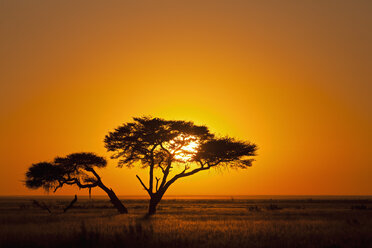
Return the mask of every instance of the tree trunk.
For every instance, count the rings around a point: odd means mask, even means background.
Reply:
[[[162,197],[162,195],[153,195],[150,200],[149,204],[148,215],[150,216],[155,214],[156,212],[156,208]]]
[[[112,189],[108,189],[103,183],[100,183],[98,186],[103,190],[106,192],[110,199],[110,200],[115,207],[118,211],[120,214],[124,214],[128,213],[128,211],[127,209],[118,198]]]
[[[116,207],[120,214],[124,214],[128,213],[128,210],[127,209],[118,198],[115,193],[111,190],[110,189],[108,193],[107,191],[107,193],[113,205]]]
[[[154,215],[156,212],[156,207],[158,203],[151,200],[150,201],[148,213],[148,215]]]

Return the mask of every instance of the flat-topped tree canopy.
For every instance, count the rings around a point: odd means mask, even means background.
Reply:
[[[131,166],[136,162],[140,162],[144,168],[145,167],[149,166],[158,160],[162,160],[164,161],[175,155],[170,152],[180,149],[196,139],[201,140],[207,139],[213,136],[206,126],[196,125],[190,121],[184,121],[166,120],[159,118],[141,117],[139,118],[133,118],[133,122],[126,123],[120,126],[106,136],[104,142],[107,150],[113,152],[112,158],[120,158],[117,166]],[[185,137],[193,137],[191,139]]]
[[[51,163],[45,162],[33,163],[26,173],[26,178],[25,183],[26,187],[33,189],[36,189],[42,187],[45,191],[49,191],[51,189],[55,188],[59,185],[58,181],[63,179],[63,176],[64,172],[63,168],[58,167]]]
[[[56,191],[65,185],[76,185],[80,188],[96,187],[99,182],[100,178],[93,168],[101,168],[107,165],[105,158],[96,155],[93,153],[82,152],[84,153],[76,153],[70,154],[65,157],[56,157],[53,162],[43,162],[31,165],[26,174],[26,186],[30,188],[37,188],[42,187],[46,190],[54,189]]]
[[[198,148],[197,153],[194,155],[193,160],[199,162],[203,167],[207,166],[211,167],[221,165],[226,165],[232,167],[246,168],[252,166],[253,159],[248,158],[256,155],[257,146],[251,143],[243,141],[238,141],[232,138],[226,137],[220,138],[211,138],[200,144]]]
[[[108,134],[105,138],[105,146],[107,150],[113,152],[112,158],[119,159],[118,167],[126,166],[131,167],[136,164],[144,168],[149,168],[149,182],[147,186],[138,175],[137,177],[141,184],[150,196],[149,215],[154,214],[156,210],[156,206],[170,185],[180,178],[192,175],[200,171],[223,165],[238,168],[246,168],[251,166],[253,159],[248,157],[254,156],[257,149],[256,145],[248,142],[236,140],[228,137],[216,138],[205,125],[197,125],[190,121],[166,120],[160,118],[144,117],[139,118],[133,118],[133,121],[123,124]],[[170,177],[170,173],[173,167],[173,163],[185,166],[181,172]],[[159,178],[154,175],[154,169],[160,169],[163,176]]]
[[[64,167],[67,169],[75,170],[82,169],[87,169],[97,167],[97,168],[101,168],[106,167],[107,163],[106,159],[100,156],[95,155],[94,153],[86,152],[83,152],[79,153],[74,153],[70,154],[65,157],[58,157],[54,159],[54,163]]]

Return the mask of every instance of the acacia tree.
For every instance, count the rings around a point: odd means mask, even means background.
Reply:
[[[141,184],[150,196],[148,214],[152,215],[156,213],[156,208],[167,190],[175,181],[181,178],[193,175],[201,171],[223,166],[228,166],[234,168],[246,168],[251,166],[253,159],[248,157],[255,155],[256,145],[248,142],[240,141],[227,137],[218,138],[213,135],[206,126],[195,125],[193,122],[169,120],[165,120],[160,118],[142,117],[140,118],[133,118],[134,121],[123,124],[108,134],[105,138],[105,146],[108,151],[113,152],[112,158],[119,159],[118,164],[119,167],[125,166],[130,167],[138,164],[144,168],[149,168],[149,181],[147,186],[137,174],[137,177]],[[183,166],[181,172],[175,173],[171,177],[170,175],[174,165]],[[154,170],[160,171],[160,177],[154,176]],[[194,149],[190,149],[190,144],[197,144]]]
[[[95,168],[101,168],[106,167],[107,161],[102,157],[98,156],[93,153],[75,153],[62,157],[55,158],[53,162],[43,162],[32,164],[26,173],[26,179],[25,184],[27,188],[36,189],[41,187],[48,191],[52,189],[54,193],[60,188],[61,188],[65,185],[75,185],[81,189],[84,188],[90,188],[99,187],[109,196],[110,200],[120,214],[128,213],[127,209],[117,197],[113,190],[104,185],[101,178],[96,171]]]

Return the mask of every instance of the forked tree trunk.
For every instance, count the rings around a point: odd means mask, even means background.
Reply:
[[[107,188],[103,183],[98,184],[98,186],[106,192],[110,199],[110,200],[114,206],[118,211],[120,214],[124,214],[128,213],[128,211],[127,209],[118,198],[112,189]]]

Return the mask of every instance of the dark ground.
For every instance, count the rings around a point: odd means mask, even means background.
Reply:
[[[363,199],[283,199],[176,199],[163,200],[159,206],[157,215],[149,219],[142,218],[146,212],[147,200],[129,199],[123,201],[131,213],[127,215],[118,215],[108,200],[102,198],[90,200],[80,198],[73,208],[63,214],[63,208],[74,198],[52,197],[44,197],[38,199],[34,197],[0,197],[0,247],[180,247],[326,247],[330,248],[343,247],[372,247],[372,199],[367,197]],[[45,202],[51,209],[52,214],[33,205],[31,199],[37,199],[39,203]]]

